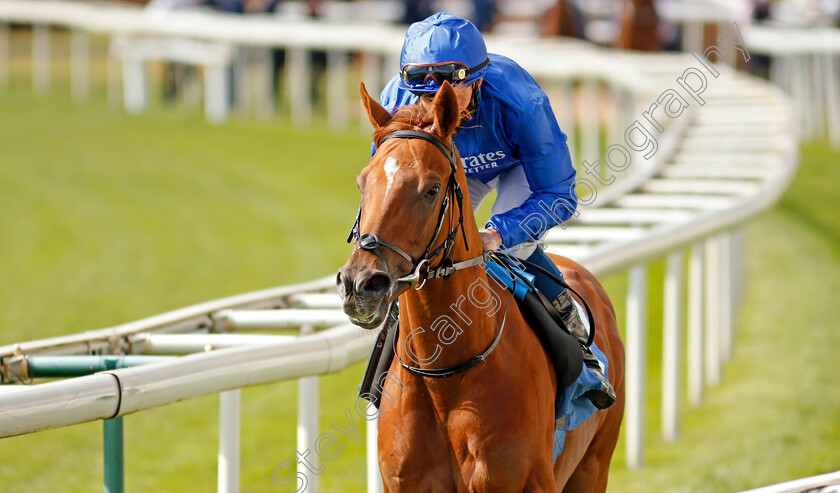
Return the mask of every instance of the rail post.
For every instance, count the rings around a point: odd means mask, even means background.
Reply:
[[[367,493],[382,493],[384,489],[378,464],[378,415],[376,419],[366,421],[366,442],[367,470]]]
[[[147,104],[148,94],[148,84],[146,67],[144,62],[139,54],[134,53],[135,49],[128,39],[122,48],[122,73],[124,96],[124,104],[126,109],[129,113],[136,114],[141,113],[145,108]]]
[[[828,75],[821,56],[817,53],[808,56],[811,65],[810,70],[811,76],[809,82],[811,90],[811,101],[810,99],[811,110],[809,116],[814,129],[814,133],[817,137],[826,136],[827,123],[826,120],[827,113],[825,96],[827,87],[826,82]]]
[[[703,45],[703,24],[702,20],[684,20],[682,27],[682,52],[688,52],[693,51],[702,52],[704,48]]]
[[[212,123],[220,123],[226,119],[229,113],[230,79],[228,72],[228,64],[219,62],[211,64],[205,68],[205,115],[208,121]]]
[[[793,59],[795,69],[793,77],[794,86],[794,96],[797,102],[798,113],[799,121],[802,126],[803,136],[809,139],[814,138],[814,127],[809,109],[811,102],[811,95],[810,78],[812,75],[809,69],[807,56],[798,56]]]
[[[255,71],[255,103],[256,105],[255,114],[258,118],[265,119],[269,119],[275,117],[276,103],[276,99],[274,83],[275,77],[275,68],[272,50],[267,48],[260,48],[255,50],[254,55]]]
[[[703,358],[703,287],[704,283],[703,274],[703,267],[704,247],[702,242],[698,242],[691,246],[689,261],[688,304],[688,324],[687,329],[688,359],[687,363],[688,373],[688,391],[690,403],[694,406],[699,406],[704,399]]]
[[[836,149],[840,149],[840,74],[837,73],[840,68],[837,62],[840,57],[836,54],[830,53],[825,53],[824,57],[825,68],[828,80],[826,90],[826,107],[828,112],[827,119],[827,133],[832,146]]]
[[[682,361],[682,339],[681,335],[683,328],[684,268],[684,255],[680,250],[670,253],[667,258],[664,291],[663,325],[662,416],[662,430],[665,441],[670,442],[676,441],[679,433],[679,424],[681,395],[680,388]]]
[[[642,467],[644,462],[644,456],[646,373],[647,275],[646,266],[641,263],[630,268],[628,275],[626,336],[627,340],[626,377],[627,384],[626,427],[626,454],[628,467],[635,469]]]
[[[332,50],[328,52],[327,69],[327,84],[328,122],[330,127],[334,130],[341,130],[347,127],[348,111],[348,98],[346,94],[347,86],[347,53],[340,50]]]
[[[719,384],[721,379],[720,354],[721,342],[720,306],[721,302],[720,282],[719,241],[716,236],[708,236],[705,241],[705,311],[705,345],[706,381],[708,385],[715,386]]]
[[[33,60],[32,64],[33,90],[37,93],[42,93],[48,91],[50,87],[51,43],[51,30],[50,26],[42,24],[34,24],[32,28],[32,54]]]
[[[310,53],[303,47],[288,47],[287,52],[289,65],[286,69],[286,75],[290,100],[292,123],[302,125],[309,124],[311,120],[311,72]]]
[[[249,56],[251,48],[241,46],[233,47],[232,55],[233,87],[234,94],[233,109],[238,115],[250,115],[252,100],[252,95],[250,73],[250,58]]]
[[[79,29],[73,29],[71,36],[71,88],[72,96],[77,100],[82,100],[87,99],[90,93],[90,38],[88,33]]]
[[[319,489],[317,474],[307,468],[303,463],[308,462],[314,470],[319,470],[320,463],[318,455],[308,452],[318,438],[319,397],[317,376],[300,378],[298,382],[299,391],[298,402],[297,451],[302,454],[308,454],[305,461],[298,461],[297,472],[306,477],[307,489],[309,493],[317,493]],[[300,330],[301,335],[313,334],[316,330],[310,325],[303,325]]]
[[[732,280],[732,236],[730,232],[724,231],[719,236],[719,247],[720,303],[720,347],[721,361],[724,363],[730,362],[732,356],[733,338]]]
[[[218,483],[217,487],[218,493],[238,493],[240,480],[240,443],[241,421],[241,389],[237,389],[221,392],[219,396],[219,440],[218,463]]]
[[[732,332],[733,341],[737,328],[734,323],[737,314],[738,308],[742,303],[747,273],[747,259],[745,250],[746,246],[745,232],[743,227],[739,227],[730,231],[730,256],[729,261],[731,270],[730,277],[731,280],[730,303],[733,321]]]
[[[599,92],[600,88],[596,80],[585,80],[581,85],[581,98],[583,105],[583,109],[580,121],[582,135],[581,136],[581,142],[582,152],[578,159],[590,161],[592,164],[600,158]],[[602,161],[599,166],[606,166]]]
[[[612,117],[607,126],[607,139],[605,148],[624,141],[624,131],[622,115],[623,89],[615,83],[609,84],[609,91],[612,108]]]
[[[123,35],[113,35],[109,41],[106,65],[107,77],[107,98],[109,106],[113,108],[117,108],[121,106],[123,98],[123,92],[121,88],[121,75],[122,51],[125,45],[125,40]]]
[[[124,442],[123,421],[122,417],[103,420],[104,480],[104,493],[123,493],[124,489]]]

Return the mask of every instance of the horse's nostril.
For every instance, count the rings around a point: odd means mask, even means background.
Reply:
[[[389,288],[391,283],[390,279],[386,274],[378,273],[371,276],[363,285],[361,291],[368,296],[380,296],[385,294]]]
[[[345,269],[340,269],[336,277],[336,285],[339,296],[343,298],[352,295],[353,287],[353,279],[349,276],[347,274]]]

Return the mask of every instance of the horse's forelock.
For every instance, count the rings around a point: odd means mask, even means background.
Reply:
[[[376,147],[378,147],[385,136],[396,131],[407,130],[417,130],[430,132],[436,137],[442,140],[446,137],[441,135],[434,128],[434,113],[433,100],[425,97],[420,97],[416,103],[399,108],[393,118],[385,125],[381,127],[374,132],[373,140]]]
[[[396,131],[405,130],[418,130],[428,132],[443,141],[447,141],[450,136],[441,134],[439,130],[434,126],[435,116],[433,94],[429,94],[420,97],[414,104],[404,106],[398,109],[393,118],[386,124],[375,131],[373,137],[374,145],[378,148],[383,138],[387,135]],[[467,90],[466,85],[455,88],[456,93]],[[467,111],[461,111],[463,117]]]

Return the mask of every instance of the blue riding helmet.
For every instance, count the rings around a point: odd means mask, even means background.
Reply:
[[[410,26],[406,33],[400,59],[400,86],[415,93],[424,92],[437,92],[442,82],[441,77],[435,77],[439,72],[454,71],[456,83],[470,84],[482,78],[487,69],[489,61],[485,43],[479,31],[470,21],[445,12],[439,12]],[[415,65],[425,66],[429,74],[424,78]],[[405,70],[414,68],[414,73],[410,77]],[[406,78],[415,80],[406,83]]]

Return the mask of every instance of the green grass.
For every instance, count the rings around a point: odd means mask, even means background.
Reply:
[[[163,110],[158,104],[141,117],[130,117],[106,107],[99,92],[86,104],[72,103],[59,79],[50,95],[33,96],[20,77],[0,95],[0,344],[77,332],[121,323],[200,301],[332,274],[350,251],[343,241],[358,199],[353,178],[366,160],[367,138],[358,132],[332,134],[319,127],[298,130],[285,124],[236,120],[218,127],[207,126],[201,116],[187,108]],[[628,471],[623,464],[623,440],[614,461],[610,492],[729,491],[840,469],[840,387],[837,382],[840,308],[840,221],[835,202],[840,176],[840,156],[821,144],[805,145],[801,173],[777,207],[749,224],[748,289],[739,317],[734,359],[725,369],[722,385],[710,391],[702,408],[685,408],[681,440],[667,445],[660,438],[659,404],[662,264],[650,268],[650,346],[647,465],[642,471]],[[126,484],[130,491],[214,491],[216,478],[217,397],[208,396],[126,416]],[[102,488],[101,423],[95,422],[0,441],[0,477],[5,492],[97,491]],[[271,484],[271,470],[283,460],[294,460],[296,384],[287,382],[243,390],[242,491],[288,491]],[[329,463],[321,479],[322,491],[364,491],[363,437],[342,439],[345,450],[340,459]],[[321,380],[321,426],[344,420],[343,411],[351,407],[362,368],[357,366]],[[624,276],[604,280],[623,320]]]
[[[25,88],[14,86],[0,95],[0,225],[0,344],[71,333],[117,324],[201,301],[282,284],[305,281],[333,273],[345,260],[350,248],[344,242],[359,200],[354,178],[367,159],[368,139],[360,133],[334,134],[319,128],[298,130],[285,125],[237,121],[218,127],[207,126],[200,114],[156,110],[138,119],[110,110],[99,100],[78,106],[58,91],[36,98]],[[126,417],[127,484],[135,491],[209,491],[215,488],[217,397],[210,396]],[[88,424],[5,440],[0,445],[0,474],[6,491],[89,491],[101,489],[101,423]],[[245,390],[243,397],[243,483],[246,491],[276,490],[269,480],[272,468],[283,459],[294,458],[296,385],[292,382]],[[323,427],[342,417],[344,408],[352,407],[359,365],[336,377],[322,380]],[[342,491],[360,461],[342,460],[331,465],[322,482],[327,490]],[[345,455],[361,457],[364,439],[345,443]]]

